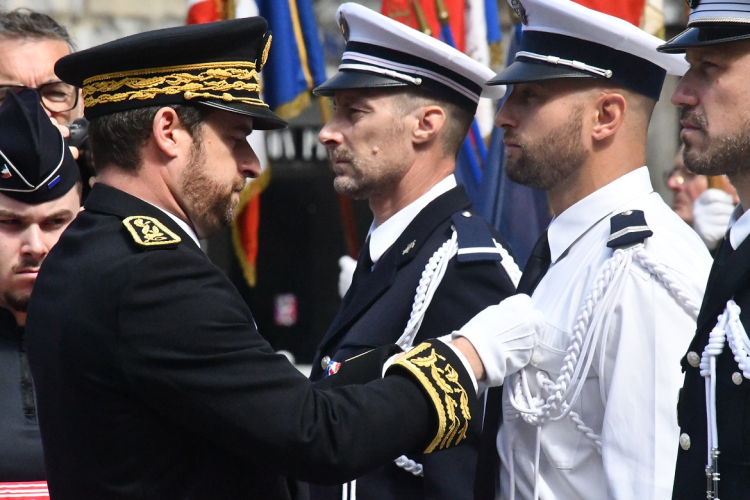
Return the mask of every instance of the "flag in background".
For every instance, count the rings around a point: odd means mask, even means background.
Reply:
[[[439,38],[441,27],[436,8],[436,2],[432,0],[383,0],[380,13],[420,31],[426,32],[423,25],[426,24],[429,28],[429,35]],[[456,49],[465,52],[465,19],[464,14],[465,0],[445,0],[444,4],[450,20],[450,28],[456,43]]]
[[[317,32],[317,25],[310,0],[188,0],[188,24],[210,22],[225,19],[260,15],[267,20],[273,37],[270,56],[262,72],[263,79],[274,83],[264,87],[263,99],[276,114],[287,120],[295,117],[310,104],[311,89],[325,81],[325,68],[322,51]],[[258,178],[248,182],[240,197],[232,230],[233,244],[245,278],[250,286],[255,286],[258,248],[258,232],[260,220],[260,193],[269,185],[271,174],[265,150],[265,134],[261,131],[254,131],[248,139],[261,162],[262,172]]]

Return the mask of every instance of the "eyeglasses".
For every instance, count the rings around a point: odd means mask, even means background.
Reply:
[[[684,168],[664,173],[664,183],[667,185],[670,179],[674,179],[675,183],[680,186],[690,182],[696,178],[698,175]]]
[[[62,82],[50,82],[33,89],[37,91],[40,95],[42,104],[48,111],[57,113],[69,111],[73,109],[77,106],[79,93],[77,88],[66,83]],[[29,87],[18,85],[4,85],[0,84],[0,106],[4,101],[9,91],[17,93]]]

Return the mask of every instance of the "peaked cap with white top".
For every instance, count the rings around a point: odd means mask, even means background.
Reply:
[[[346,42],[346,48],[336,75],[314,90],[315,95],[332,96],[335,91],[348,89],[413,87],[446,99],[474,112],[480,97],[500,98],[504,95],[505,87],[491,87],[485,84],[495,74],[489,68],[444,43],[385,16],[355,3],[345,3],[337,10],[337,18]]]
[[[508,84],[562,78],[594,78],[603,79],[651,98],[658,100],[666,74],[683,75],[688,67],[684,58],[660,53],[655,50],[663,41],[647,33],[626,21],[588,8],[569,0],[508,0],[524,25],[520,46],[514,62],[490,81],[490,85]]]

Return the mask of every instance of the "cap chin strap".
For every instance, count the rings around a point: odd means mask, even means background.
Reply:
[[[346,69],[352,70],[365,71],[379,74],[411,83],[415,85],[421,85],[422,79],[418,77],[417,78],[391,70],[369,65],[361,64],[346,63],[339,65],[339,70]]]
[[[611,78],[613,74],[612,70],[600,68],[588,65],[582,62],[564,59],[556,56],[546,55],[547,56],[525,51],[520,51],[516,53],[516,59],[523,57],[547,63],[553,65],[561,65],[571,67],[578,70],[584,71],[607,78]]]

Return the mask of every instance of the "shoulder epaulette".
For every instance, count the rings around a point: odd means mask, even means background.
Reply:
[[[181,242],[181,238],[162,223],[155,218],[147,216],[130,216],[123,220],[123,223],[137,244],[144,247],[161,247],[174,246]]]
[[[487,223],[480,217],[468,211],[463,211],[453,215],[452,220],[453,226],[457,234],[458,247],[457,258],[457,262],[492,261],[502,261],[502,253],[497,246],[492,233],[489,228]]]
[[[609,248],[617,248],[632,245],[638,243],[643,243],[645,239],[653,235],[653,231],[651,231],[646,222],[644,212],[639,210],[629,210],[613,216],[610,220],[611,230],[607,245]]]

